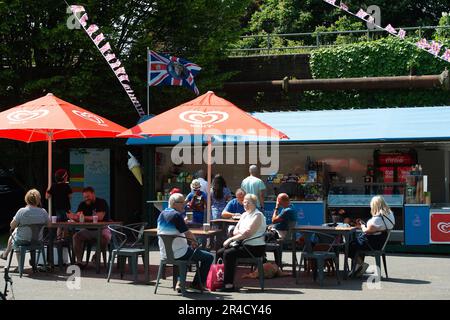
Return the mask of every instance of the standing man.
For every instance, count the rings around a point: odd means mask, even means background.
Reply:
[[[261,179],[257,177],[258,173],[258,167],[255,165],[250,165],[249,170],[250,176],[244,179],[241,184],[241,188],[248,194],[253,194],[257,196],[257,206],[264,214],[264,191],[266,187],[264,183]]]
[[[169,208],[162,211],[158,218],[157,226],[158,230],[158,235],[170,235],[177,236],[173,241],[172,248],[175,259],[196,261],[200,261],[200,267],[195,276],[190,288],[197,290],[203,289],[200,287],[199,276],[204,287],[211,264],[214,259],[213,255],[207,251],[196,249],[198,245],[196,238],[188,228],[183,218],[182,213],[184,212],[185,200],[184,196],[179,193],[173,193],[169,199]],[[166,257],[166,253],[164,243],[160,237],[159,240],[159,247],[162,260]],[[180,284],[177,282],[177,291],[181,292]],[[188,240],[190,241],[190,245],[188,244]]]
[[[79,220],[81,213],[85,216],[85,221],[89,222],[93,221],[93,215],[98,215],[98,221],[110,221],[109,211],[107,203],[104,199],[96,197],[94,189],[91,187],[85,187],[82,192],[84,201],[79,204],[76,214],[68,214],[68,218],[79,222]],[[82,229],[73,235],[73,239],[74,251],[77,263],[82,268],[82,262],[83,250],[85,241],[93,241],[97,239],[97,230]],[[107,228],[102,229],[101,246],[101,250],[104,251],[111,239],[111,231]]]

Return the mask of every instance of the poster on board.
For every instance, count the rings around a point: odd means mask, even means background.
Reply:
[[[70,185],[73,191],[71,206],[71,211],[76,212],[78,206],[81,201],[83,201],[82,194],[82,189],[85,187],[90,186],[94,188],[97,197],[105,199],[110,206],[110,149],[80,148],[77,149],[70,149]]]

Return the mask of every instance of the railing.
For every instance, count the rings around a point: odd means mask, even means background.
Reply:
[[[360,37],[348,37],[345,41],[346,44],[354,43],[364,41],[369,41],[383,37],[388,36],[388,33],[383,29],[375,29],[340,31],[336,31],[300,33],[270,34],[248,35],[239,37],[241,41],[252,40],[256,43],[251,45],[249,48],[234,48],[228,50],[230,56],[264,55],[286,53],[308,53],[312,50],[322,47],[336,46],[335,41],[338,36],[353,35],[360,35]],[[401,28],[411,34],[411,30],[419,38],[425,37],[429,38],[432,34],[429,30],[444,29],[450,29],[450,26],[420,26],[416,27],[407,27]],[[299,44],[277,46],[276,43],[285,43],[288,41],[296,42]],[[245,43],[235,44],[242,47]],[[382,35],[385,31],[387,35]]]

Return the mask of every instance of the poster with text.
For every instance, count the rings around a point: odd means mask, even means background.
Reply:
[[[82,189],[85,187],[90,186],[94,188],[97,197],[105,199],[110,206],[110,149],[101,149],[87,148],[85,149],[70,149],[70,166],[69,170],[70,176],[70,185],[73,191],[71,206],[72,212],[76,212],[79,204],[83,200],[82,195]]]

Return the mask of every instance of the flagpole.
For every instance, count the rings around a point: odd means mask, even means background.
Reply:
[[[147,81],[146,85],[147,89],[147,115],[149,115],[150,107],[149,96],[150,98],[149,87],[149,80],[150,74],[149,76],[150,70],[149,52],[149,48],[147,46],[147,64],[146,68],[147,72]]]

